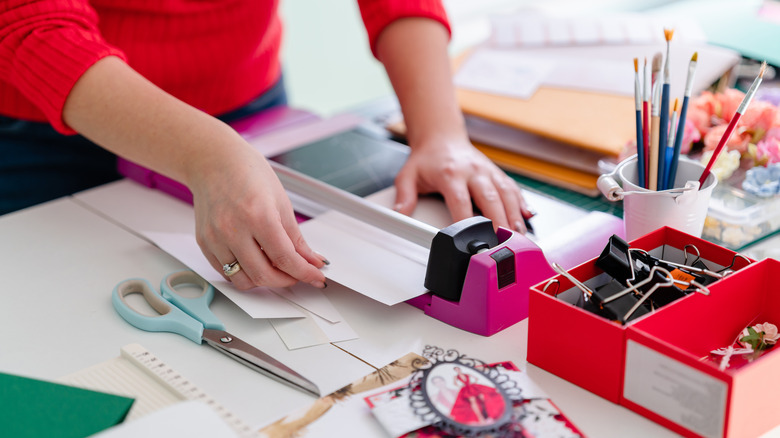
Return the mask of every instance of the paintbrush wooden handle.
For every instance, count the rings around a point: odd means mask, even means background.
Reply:
[[[655,191],[658,187],[658,156],[660,132],[660,116],[651,116],[650,142],[648,158],[649,160],[648,167],[648,189]]]

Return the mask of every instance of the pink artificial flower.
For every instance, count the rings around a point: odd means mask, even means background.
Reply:
[[[739,106],[744,98],[745,93],[736,89],[730,88],[716,95],[716,98],[720,104],[719,111],[714,114],[726,123],[730,122]]]
[[[743,127],[736,126],[725,146],[727,150],[735,150],[742,154],[746,152],[751,138],[751,134],[745,131]],[[727,124],[721,124],[710,129],[706,134],[703,139],[705,151],[715,150],[727,128]]]
[[[774,345],[779,338],[780,340],[780,335],[777,328],[774,324],[768,323],[764,323],[762,324],[757,324],[753,326],[754,330],[759,333],[763,332],[763,342],[769,345]]]
[[[689,103],[686,122],[690,121],[698,131],[701,137],[705,136],[713,124],[713,118],[717,118],[716,114],[720,113],[721,104],[712,92],[704,91],[699,96],[692,99]]]
[[[775,163],[780,163],[780,138],[774,137],[767,138],[759,142],[756,147],[756,159],[757,163],[764,166]]]
[[[764,140],[775,139],[779,140],[780,142],[780,122],[778,122],[777,126],[775,126],[769,129],[764,136]]]
[[[738,122],[738,126],[744,127],[746,131],[751,133],[751,142],[756,143],[764,137],[767,131],[776,126],[780,126],[780,110],[770,103],[761,101],[754,101],[747,109]]]
[[[701,135],[699,131],[696,127],[690,120],[686,118],[683,135],[680,151],[681,154],[689,154],[692,144],[697,142],[701,139]]]

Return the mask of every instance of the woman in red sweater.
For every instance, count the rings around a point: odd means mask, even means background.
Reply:
[[[277,2],[266,0],[3,0],[0,5],[0,207],[10,211],[17,194],[39,195],[37,203],[116,178],[114,153],[184,183],[193,193],[198,243],[215,270],[238,260],[241,269],[229,278],[242,290],[258,285],[285,286],[300,281],[324,288],[323,257],[312,251],[301,236],[287,196],[266,160],[217,116],[229,117],[284,102],[279,55],[281,28]],[[396,210],[409,215],[415,207],[418,193],[441,192],[455,221],[472,216],[472,200],[495,224],[524,231],[523,218],[530,216],[517,185],[469,143],[454,94],[446,49],[450,29],[440,0],[358,0],[374,55],[384,64],[403,109],[412,153],[396,180]]]

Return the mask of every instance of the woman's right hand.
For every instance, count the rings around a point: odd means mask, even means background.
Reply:
[[[228,278],[240,289],[247,289],[257,286],[289,286],[299,281],[321,288],[325,288],[325,276],[319,269],[325,265],[324,258],[312,250],[305,241],[300,231],[289,200],[281,184],[267,161],[249,145],[244,143],[224,148],[233,152],[214,160],[209,160],[208,169],[189,181],[194,197],[197,242],[213,268],[222,272],[222,266],[237,260],[242,269]]]

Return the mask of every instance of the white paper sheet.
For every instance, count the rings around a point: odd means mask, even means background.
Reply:
[[[353,340],[359,337],[352,327],[344,321],[332,323],[318,316],[304,310],[306,317],[300,318],[269,319],[269,321],[286,346],[290,350],[335,342]]]
[[[461,88],[526,99],[533,95],[533,89],[527,96],[520,96],[512,86],[513,82],[521,82],[528,79],[532,70],[525,70],[519,66],[535,63],[545,73],[532,84],[534,90],[541,86],[632,96],[634,92],[634,79],[632,59],[638,56],[641,68],[644,57],[650,62],[656,52],[665,53],[665,44],[657,43],[643,45],[609,45],[575,46],[567,45],[500,49],[484,47],[473,52],[456,74],[456,85]],[[731,50],[703,44],[688,44],[677,42],[671,52],[670,74],[672,78],[670,95],[682,95],[690,59],[694,52],[698,52],[699,61],[693,87],[694,92],[701,91],[715,81],[729,68],[738,62],[739,55]],[[468,69],[465,84],[457,80],[463,69]],[[475,83],[486,82],[486,88],[481,89]],[[494,70],[498,72],[490,74],[482,72]],[[506,77],[495,77],[499,74]]]
[[[326,256],[331,264],[322,269],[328,278],[387,305],[393,305],[425,293],[424,281],[428,250],[384,231],[335,211],[331,211],[300,225],[301,232],[310,246]]]
[[[213,410],[204,403],[196,401],[188,401],[175,404],[148,415],[140,419],[122,423],[97,434],[94,438],[133,438],[142,436],[149,438],[165,438],[175,436],[185,436],[189,438],[233,437],[238,438],[238,434],[231,429]]]
[[[466,60],[458,71],[454,78],[455,84],[461,88],[501,95],[506,95],[522,99],[529,99],[548,74],[554,63],[547,61],[518,56],[511,51],[488,49],[483,49],[477,51]]]
[[[156,245],[183,263],[211,284],[253,318],[299,318],[304,317],[303,312],[292,304],[267,288],[255,288],[248,291],[241,291],[237,289],[229,282],[223,279],[211,266],[200,250],[195,239],[194,235],[181,233],[167,233],[145,232],[144,236],[150,240]]]
[[[312,318],[308,317],[302,318],[291,318],[269,319],[269,321],[288,349],[291,350],[329,343],[328,337],[317,325]]]
[[[633,13],[618,13],[570,16],[564,11],[560,13],[545,13],[533,10],[521,10],[514,14],[491,17],[491,33],[490,44],[496,47],[565,46],[576,46],[626,44],[641,44],[664,43],[663,28],[675,28],[674,41],[706,42],[706,35],[698,22],[694,19],[684,19]]]
[[[292,287],[276,288],[270,288],[271,290],[287,300],[295,303],[310,312],[332,323],[336,323],[342,320],[342,316],[330,301],[324,293],[324,291],[304,283],[300,283]]]

